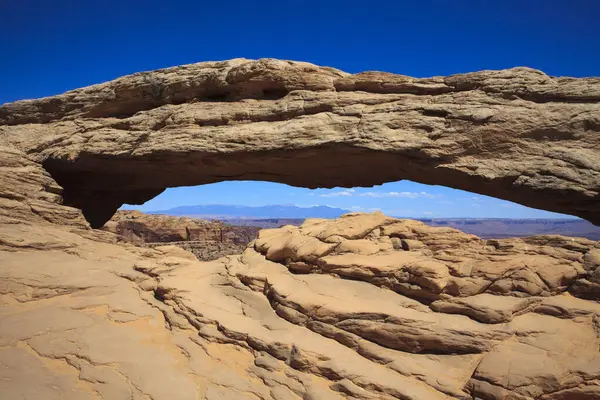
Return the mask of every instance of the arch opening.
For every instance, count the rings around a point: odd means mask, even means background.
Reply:
[[[244,181],[248,180],[274,182],[311,189],[340,187],[347,188],[366,187],[404,180],[430,185],[439,185],[505,200],[533,208],[578,216],[598,225],[600,221],[593,200],[588,201],[590,211],[584,207],[572,208],[573,201],[585,205],[576,191],[570,196],[563,187],[556,190],[551,187],[532,187],[518,183],[518,178],[488,179],[459,170],[444,167],[443,157],[433,164],[431,159],[422,157],[419,152],[398,154],[338,144],[306,149],[219,155],[202,153],[163,154],[157,153],[141,157],[100,157],[82,154],[74,161],[47,159],[42,165],[64,189],[63,195],[64,203],[81,209],[85,217],[93,228],[101,228],[123,204],[139,205],[157,196],[167,188],[208,184],[225,181]]]
[[[418,220],[430,226],[456,228],[484,239],[494,239],[548,234],[581,237],[600,241],[600,227],[596,227],[587,221],[567,215],[538,210],[494,198],[445,187],[420,184],[408,181],[391,182],[369,188],[358,188],[308,189],[270,182],[258,181],[226,181],[218,183],[188,187],[171,188],[142,205],[124,205],[109,223],[111,227],[120,224],[124,226],[134,221],[152,221],[151,226],[160,226],[160,220],[167,226],[178,220],[183,225],[201,220],[215,220],[246,233],[244,226],[256,233],[258,229],[302,224],[306,218],[334,219],[351,212],[381,212],[390,217]]]

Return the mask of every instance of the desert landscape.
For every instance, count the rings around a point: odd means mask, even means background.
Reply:
[[[119,210],[101,229],[116,234],[116,240],[144,247],[154,247],[167,244],[176,246],[192,252],[200,261],[211,261],[224,256],[242,253],[250,243],[256,239],[261,229],[268,228],[280,228],[287,225],[300,226],[309,218],[245,218],[203,219],[152,213],[150,214],[133,210]],[[594,240],[600,239],[600,229],[586,221],[577,219],[455,219],[426,219],[419,221],[430,226],[455,228],[464,232],[474,234],[483,239],[513,238],[540,235],[562,235]],[[341,216],[350,212],[346,211]]]
[[[349,213],[335,219],[309,218],[300,224],[266,229],[117,210],[125,204],[141,204],[170,187],[196,185],[227,180],[269,180],[307,188],[369,186],[400,179],[458,188],[600,223],[600,78],[553,77],[526,67],[420,79],[383,72],[349,73],[308,63],[273,59],[235,59],[222,62],[205,62],[134,74],[51,97],[9,103],[0,107],[0,397],[8,399],[326,399],[593,400],[600,396],[600,241],[557,235],[486,239],[453,228],[373,213]]]

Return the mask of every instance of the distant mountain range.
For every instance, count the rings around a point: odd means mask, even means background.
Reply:
[[[299,219],[310,218],[336,218],[351,211],[348,210],[324,206],[300,207],[293,205],[272,205],[255,207],[239,205],[196,205],[192,206],[181,206],[165,210],[161,210],[148,212],[150,214],[162,214],[174,216],[186,216],[195,218],[212,219],[224,219],[289,218]]]

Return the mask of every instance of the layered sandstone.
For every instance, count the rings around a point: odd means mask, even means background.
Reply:
[[[52,224],[4,226],[0,270],[0,363],[0,392],[5,398],[206,399],[453,399],[586,400],[600,397],[600,304],[593,300],[600,297],[600,244],[593,241],[552,236],[486,241],[450,228],[433,228],[415,221],[393,219],[380,214],[349,214],[337,220],[308,220],[301,226],[264,230],[243,254],[201,263],[192,254],[173,246],[147,248],[109,243],[109,232],[96,237]]]
[[[145,202],[168,187],[247,179],[275,181],[303,187],[366,186],[405,179],[431,184],[440,184],[514,201],[529,206],[580,216],[596,224],[600,223],[598,204],[600,193],[600,78],[556,78],[526,67],[420,79],[380,72],[354,74],[306,63],[265,59],[256,61],[237,59],[228,61],[201,63],[135,74],[49,98],[16,102],[0,107],[0,135],[2,142],[27,154],[29,159],[43,166],[63,188],[64,203],[81,209],[92,226],[101,227],[123,203],[136,204]]]
[[[175,246],[140,247],[120,241],[115,233],[89,228],[104,224],[123,202],[143,202],[166,187],[234,179],[264,179],[307,186],[366,185],[405,178],[463,188],[598,221],[599,79],[552,78],[530,68],[483,72],[443,78],[416,79],[381,73],[353,74],[294,62],[234,60],[220,63],[205,63],[134,75],[51,98],[9,104],[0,108],[0,397],[10,399],[375,399],[590,400],[600,398],[600,244],[590,240],[557,236],[485,240],[447,228],[435,228],[378,214],[351,214],[336,220],[307,220],[302,226],[263,230],[243,253],[201,263],[193,254]]]
[[[247,226],[231,226],[218,221],[210,221],[193,218],[146,214],[138,211],[130,211],[122,210],[117,212],[102,229],[117,234],[121,240],[138,245],[154,247],[167,244],[172,244],[190,251],[201,261],[208,261],[229,255],[240,254],[257,235],[260,228]]]

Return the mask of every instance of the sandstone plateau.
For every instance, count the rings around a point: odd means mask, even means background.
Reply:
[[[600,221],[600,79],[555,78],[527,68],[421,79],[376,72],[352,75],[330,68],[281,60],[237,60],[203,63],[132,75],[45,99],[21,101],[0,107],[0,399],[375,399],[600,400],[600,242],[549,235],[515,239],[484,240],[451,228],[438,228],[379,214],[348,214],[336,220],[307,219],[302,225],[262,230],[242,253],[203,263],[191,253],[174,245],[142,247],[122,241],[109,227],[99,230],[123,203],[142,203],[168,187],[238,179],[262,179],[309,187],[368,185],[401,179],[446,185],[583,217],[597,225]]]

